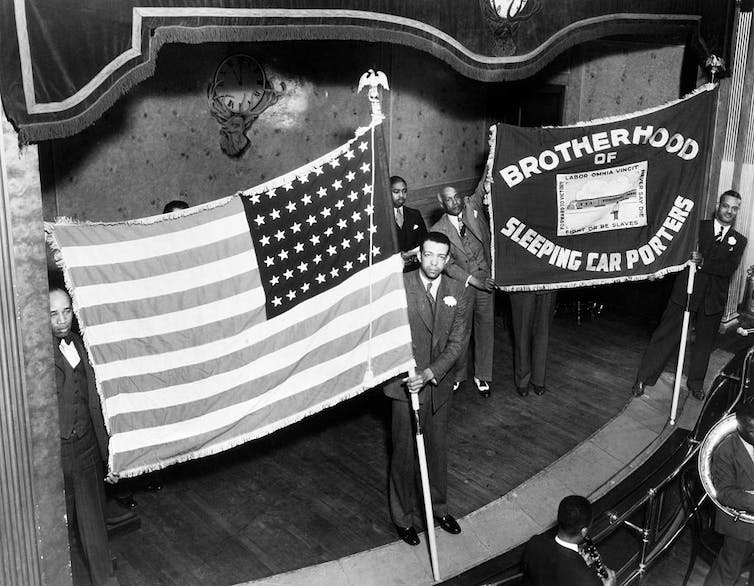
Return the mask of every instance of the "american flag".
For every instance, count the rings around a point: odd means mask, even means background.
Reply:
[[[59,256],[94,370],[109,434],[109,470],[125,478],[175,463],[212,454],[262,436],[355,395],[414,366],[400,259],[394,241],[380,124],[374,124],[334,151],[291,173],[228,198],[172,214],[119,223],[57,223],[50,227],[50,241]]]

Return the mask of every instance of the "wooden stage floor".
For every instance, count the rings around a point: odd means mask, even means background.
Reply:
[[[253,580],[334,559],[397,540],[388,512],[386,495],[389,441],[389,404],[380,391],[374,388],[358,397],[265,438],[216,456],[165,470],[162,491],[140,491],[141,479],[132,480],[142,528],[110,538],[121,585],[226,585]],[[620,412],[628,401],[635,371],[654,324],[605,312],[600,317],[577,324],[575,315],[557,315],[553,323],[546,395],[521,398],[514,392],[510,332],[503,317],[498,317],[492,397],[484,400],[468,382],[457,391],[451,416],[448,490],[451,511],[459,518],[497,499],[575,447]]]

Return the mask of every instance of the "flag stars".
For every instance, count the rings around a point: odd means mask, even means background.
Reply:
[[[282,299],[279,297],[277,296],[273,298],[272,301],[274,307],[279,307],[282,303]]]
[[[281,213],[280,210],[276,209],[274,209],[270,212],[270,216],[272,220],[276,220],[280,218]]]
[[[367,147],[368,149],[368,144],[364,141],[362,141],[358,146],[359,150],[362,152],[366,151]]]
[[[356,201],[359,198],[358,193],[352,190],[348,195],[349,200],[352,202]]]
[[[351,217],[354,223],[360,220],[361,218],[361,214],[358,212],[354,212],[351,216]]]
[[[259,204],[260,202],[260,195],[258,194],[254,194],[250,196],[251,202],[254,204]]]
[[[266,246],[269,245],[270,241],[270,237],[269,235],[265,235],[260,238],[260,242],[262,246]]]
[[[265,219],[264,216],[260,215],[257,215],[254,219],[254,220],[257,224],[257,226],[261,226],[265,223]]]
[[[346,272],[351,271],[353,267],[353,263],[351,261],[347,261],[344,265],[344,269]]]
[[[370,170],[370,164],[365,162],[360,166],[360,170],[364,173],[368,173]]]
[[[378,256],[380,253],[380,247],[376,246],[373,246],[372,249],[372,256]]]
[[[311,173],[307,171],[305,172],[304,172],[297,178],[300,183],[303,184],[307,182],[310,174]]]
[[[339,269],[335,267],[334,267],[330,270],[330,274],[332,278],[334,278],[338,277],[339,273]]]
[[[373,214],[374,208],[371,204],[367,204],[369,205],[365,206],[364,211],[367,215],[371,216]]]
[[[300,254],[304,249],[304,247],[303,243],[299,242],[298,241],[294,247],[294,249],[295,251]]]
[[[286,296],[290,302],[291,301],[296,297],[296,292],[290,289],[286,295]]]
[[[319,273],[316,277],[317,282],[320,284],[324,283],[326,279],[325,275],[321,273]]]
[[[312,259],[314,263],[318,265],[319,264],[322,262],[322,256],[321,254],[317,254]]]
[[[302,200],[301,200],[304,205],[308,205],[311,204],[312,200],[312,198],[309,194],[305,194],[302,198]]]
[[[312,244],[312,246],[316,246],[320,241],[320,236],[315,234],[310,237],[309,240]]]
[[[329,162],[332,168],[336,168],[340,166],[340,162],[338,158],[336,158]]]
[[[285,235],[284,231],[280,230],[278,230],[274,235],[277,240],[280,241],[284,239]]]
[[[356,239],[359,244],[364,238],[365,237],[363,232],[361,230],[354,235],[355,240]]]
[[[308,263],[302,262],[297,266],[297,267],[300,272],[303,273],[307,271],[308,269]]]
[[[338,200],[335,205],[335,206],[339,211],[343,208],[345,204],[343,200]]]
[[[337,252],[337,250],[335,246],[331,245],[327,248],[327,252],[330,256],[334,256]]]
[[[342,187],[342,181],[338,179],[339,180],[335,180],[332,184],[333,189],[336,190],[336,191],[341,189]]]
[[[310,287],[310,283],[306,282],[302,285],[301,289],[303,293],[307,293]]]
[[[272,266],[274,263],[275,262],[273,257],[268,256],[265,260],[265,265],[268,267]]]
[[[362,190],[365,195],[368,195],[372,193],[372,186],[366,183],[362,189]]]
[[[286,280],[290,280],[293,276],[293,270],[289,268],[283,274]]]
[[[301,228],[301,224],[297,222],[294,222],[291,226],[291,232],[295,234],[300,232]]]
[[[272,189],[268,191],[267,194],[269,198],[273,198],[276,197],[276,189]]]
[[[373,234],[377,232],[377,226],[376,226],[373,224],[369,226],[368,231]]]
[[[312,168],[312,172],[316,175],[319,176],[323,174],[323,170],[321,166],[316,166]]]
[[[344,219],[342,218],[338,220],[337,225],[340,229],[345,229],[347,226],[347,221]]]
[[[361,263],[365,263],[367,259],[366,254],[364,253],[359,254],[359,255],[357,260]]]
[[[289,254],[287,250],[283,249],[278,254],[281,260],[285,260],[288,258]]]
[[[347,173],[346,173],[345,177],[348,182],[352,182],[355,178],[355,172],[351,170]]]
[[[280,277],[276,275],[275,275],[271,277],[270,282],[272,286],[276,286],[279,282],[280,281]]]
[[[350,240],[348,239],[343,239],[341,243],[342,248],[345,249],[350,248]]]
[[[326,218],[330,216],[331,214],[331,208],[326,207],[321,210],[321,212],[322,216]]]
[[[332,226],[328,226],[328,228],[324,231],[324,235],[327,237],[330,237],[333,233],[334,230]]]
[[[285,206],[289,213],[293,213],[296,209],[296,205],[293,201],[289,201],[287,205]]]
[[[311,226],[313,226],[317,221],[316,217],[310,214],[306,220],[306,222]]]
[[[287,181],[283,186],[283,187],[285,190],[286,191],[291,191],[293,188],[292,181]]]
[[[325,187],[320,187],[317,191],[318,196],[321,198],[325,197],[327,195],[327,191]]]
[[[344,155],[347,160],[352,160],[355,155],[354,156],[354,151],[350,149],[348,149],[344,154]]]

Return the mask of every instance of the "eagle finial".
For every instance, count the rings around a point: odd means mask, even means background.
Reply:
[[[368,98],[372,106],[372,118],[382,118],[381,106],[378,88],[382,86],[385,90],[389,90],[389,85],[386,75],[381,71],[377,71],[370,69],[360,77],[357,92],[359,94],[364,87],[368,87]]]

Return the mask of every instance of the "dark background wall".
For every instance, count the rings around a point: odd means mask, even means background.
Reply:
[[[365,91],[356,95],[358,79],[370,66],[386,72],[392,91],[382,94],[391,171],[408,179],[411,201],[432,217],[437,187],[449,183],[471,190],[479,179],[487,149],[487,127],[498,120],[527,125],[566,123],[628,112],[677,98],[683,47],[617,42],[581,46],[561,57],[538,76],[522,82],[487,84],[466,79],[430,55],[404,47],[354,42],[288,42],[284,43],[168,45],[160,52],[155,75],[129,92],[94,125],[75,136],[39,145],[45,220],[61,216],[98,221],[116,221],[158,214],[169,199],[185,199],[192,205],[214,200],[259,184],[306,163],[345,142],[357,127],[369,123],[370,110]],[[259,117],[250,130],[251,147],[240,159],[229,158],[219,149],[219,126],[209,113],[205,90],[222,58],[235,53],[253,54],[263,65],[275,89],[285,86],[283,97]]]

